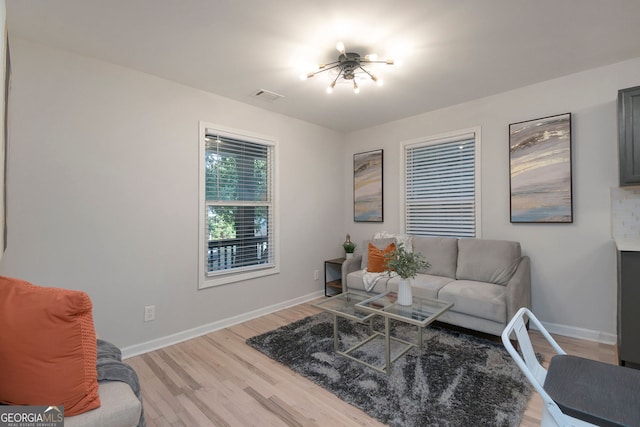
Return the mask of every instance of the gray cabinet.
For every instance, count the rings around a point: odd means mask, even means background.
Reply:
[[[618,251],[618,317],[617,321],[618,351],[619,365],[636,368],[640,368],[640,252],[630,251]]]
[[[617,91],[618,97],[619,159],[620,181],[621,186],[640,184],[640,86]]]

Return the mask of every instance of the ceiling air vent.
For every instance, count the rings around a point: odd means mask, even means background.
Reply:
[[[267,90],[261,89],[256,92],[255,92],[253,96],[264,101],[270,102],[274,102],[279,99],[284,97],[284,96],[274,92]]]

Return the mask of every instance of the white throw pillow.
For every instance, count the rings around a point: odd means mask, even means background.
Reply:
[[[373,239],[382,239],[391,238],[395,239],[398,246],[403,245],[403,246],[407,252],[413,252],[412,236],[405,234],[395,234],[384,231],[374,233]]]

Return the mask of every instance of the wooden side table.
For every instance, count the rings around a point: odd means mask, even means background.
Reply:
[[[330,297],[342,293],[342,265],[346,258],[335,258],[337,259],[325,260],[325,295]]]

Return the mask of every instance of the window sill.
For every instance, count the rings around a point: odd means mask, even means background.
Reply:
[[[254,279],[280,273],[279,267],[276,266],[258,270],[232,273],[221,275],[216,275],[208,277],[205,276],[200,278],[198,289],[200,290],[232,283]]]

